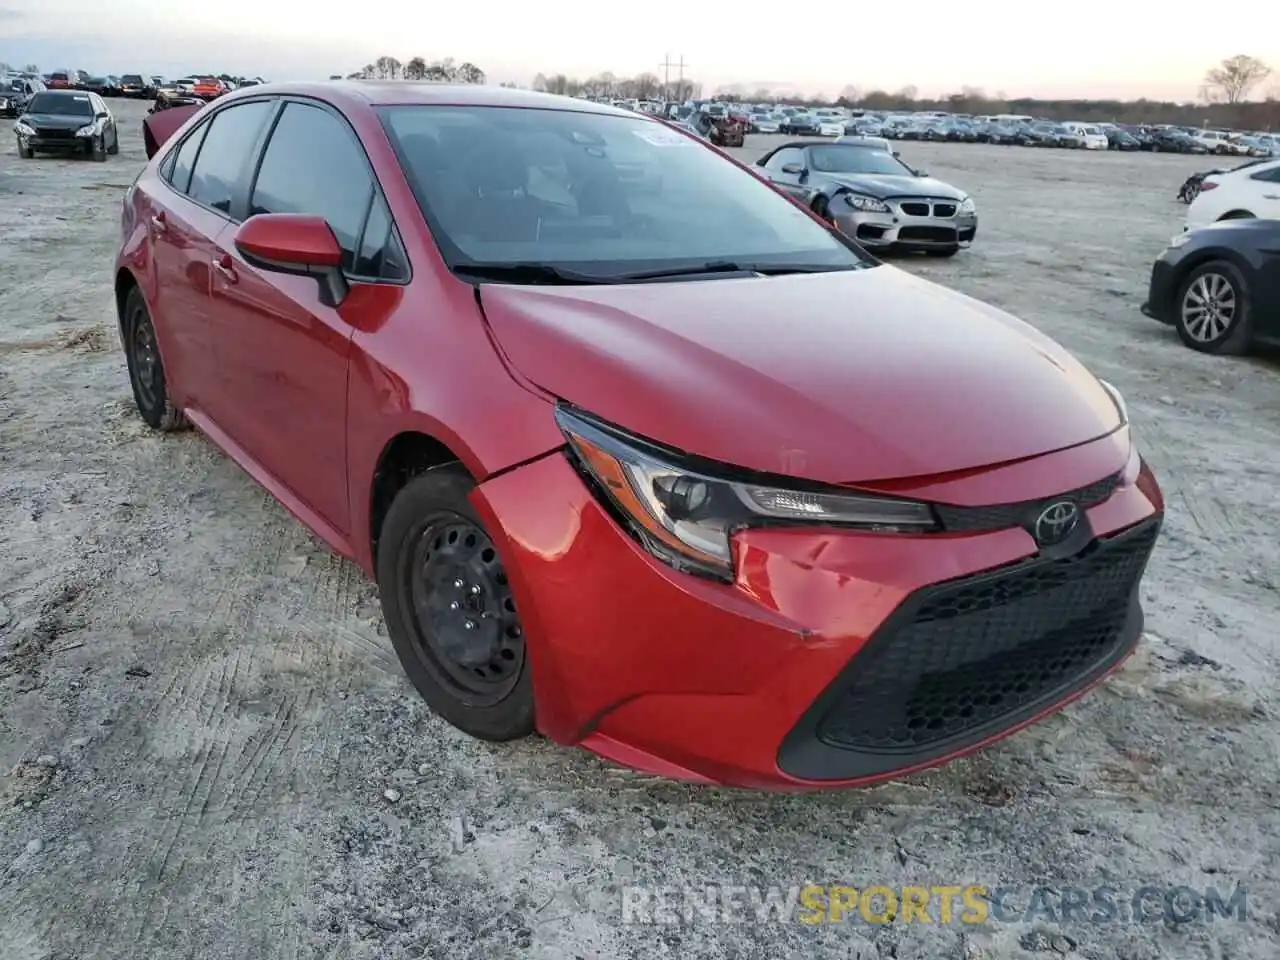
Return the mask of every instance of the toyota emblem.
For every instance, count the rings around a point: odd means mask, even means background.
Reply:
[[[1073,501],[1062,500],[1052,503],[1044,508],[1035,521],[1034,536],[1039,544],[1049,546],[1062,542],[1075,530],[1079,520],[1079,509]]]

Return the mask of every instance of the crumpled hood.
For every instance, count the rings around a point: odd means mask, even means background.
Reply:
[[[740,467],[834,483],[854,483],[961,471],[1035,456],[1093,440],[1119,427],[1119,416],[1108,393],[1074,358],[1038,331],[1001,311],[888,266],[855,271],[761,278],[568,287],[484,285],[480,296],[488,323],[507,360],[521,375],[547,391],[628,431],[681,450]]]
[[[94,116],[73,116],[58,114],[38,114],[28,113],[19,118],[24,123],[34,128],[58,130],[77,130],[82,127],[94,124],[95,120]]]
[[[929,177],[896,176],[864,174],[821,174],[826,178],[853,190],[879,198],[916,196],[962,200],[968,195],[949,184]]]

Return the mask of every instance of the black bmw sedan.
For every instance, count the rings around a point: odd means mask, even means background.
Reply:
[[[1147,301],[1142,308],[1143,314],[1175,327],[1184,344],[1204,353],[1241,354],[1257,343],[1280,345],[1280,220],[1234,219],[1190,231],[1175,237],[1153,264]]]

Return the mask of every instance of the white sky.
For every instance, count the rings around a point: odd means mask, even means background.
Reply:
[[[1205,70],[1227,56],[1243,52],[1262,58],[1277,70],[1254,96],[1280,86],[1280,9],[1273,0],[1235,0],[1227,17],[1190,3],[1171,8],[1142,0],[1082,0],[1049,6],[997,0],[923,0],[865,5],[841,0],[813,0],[792,6],[767,3],[693,5],[675,0],[651,0],[633,5],[586,0],[561,0],[559,4],[522,0],[451,3],[434,0],[374,0],[329,4],[312,0],[223,0],[189,3],[148,0],[0,0],[0,62],[38,64],[41,69],[78,68],[100,73],[145,72],[172,76],[203,69],[289,80],[351,72],[380,55],[473,61],[495,81],[529,82],[537,71],[583,76],[608,70],[620,76],[649,71],[661,76],[663,55],[686,57],[688,75],[710,89],[731,83],[837,94],[845,85],[892,90],[914,84],[923,95],[953,92],[965,84],[1015,96],[1195,98]]]

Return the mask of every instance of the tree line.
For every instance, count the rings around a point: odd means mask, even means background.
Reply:
[[[1010,97],[1002,91],[991,95],[976,87],[962,87],[959,91],[937,98],[921,97],[914,85],[892,91],[845,86],[835,98],[825,94],[806,96],[794,92],[735,85],[717,87],[711,95],[717,100],[786,105],[824,106],[833,105],[877,111],[944,111],[982,115],[1005,113],[1023,114],[1057,120],[1101,121],[1140,124],[1212,125],[1245,129],[1280,129],[1280,91],[1272,90],[1263,100],[1249,101],[1249,97],[1273,75],[1270,67],[1258,58],[1242,55],[1227,58],[1206,72],[1200,88],[1200,103],[1191,104],[1143,99],[1129,101],[1110,99],[1078,100]],[[625,78],[606,72],[581,79],[562,74],[539,73],[531,83],[534,90],[569,96],[678,100],[698,99],[702,94],[702,84],[686,77],[667,82],[651,72]]]
[[[346,79],[389,79],[420,80],[474,84],[483,84],[487,81],[485,72],[470,61],[456,64],[451,57],[429,62],[422,57],[416,56],[403,63],[397,58],[384,55],[357,71],[346,75]],[[340,75],[334,75],[329,79],[342,79]]]

